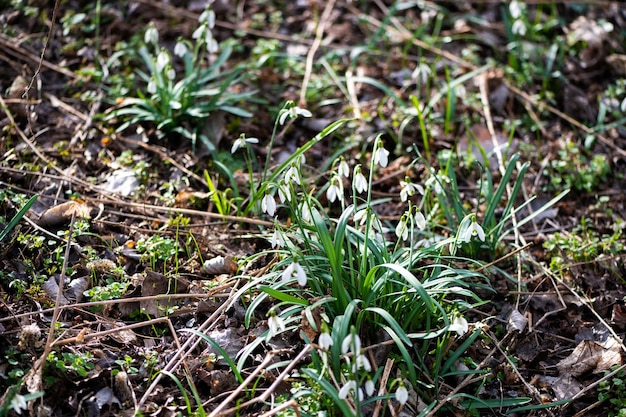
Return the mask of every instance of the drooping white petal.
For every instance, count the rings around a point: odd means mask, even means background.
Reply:
[[[403,405],[408,401],[408,391],[404,385],[400,385],[396,391],[395,395],[398,402]]]
[[[327,350],[332,346],[334,342],[330,334],[326,332],[323,332],[319,335],[318,342],[319,345],[322,349]]]
[[[270,194],[266,194],[263,199],[262,202],[262,211],[266,213],[270,216],[274,216],[276,209],[276,203],[274,199]]]

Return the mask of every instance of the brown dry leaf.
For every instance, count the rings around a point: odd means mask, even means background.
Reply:
[[[212,275],[227,274],[233,274],[237,272],[238,268],[237,264],[232,257],[228,256],[225,257],[221,256],[217,256],[217,257],[207,260],[204,263],[202,270],[203,273]]]
[[[76,217],[89,219],[92,208],[86,204],[76,201],[69,201],[47,209],[40,217],[38,223],[41,226],[53,226],[68,223],[74,214]]]
[[[182,280],[167,276],[150,270],[146,270],[145,275],[141,284],[141,295],[145,297],[161,295],[184,292],[189,287]],[[165,296],[161,298],[145,300],[140,300],[141,309],[153,317],[161,317],[167,314],[168,309],[176,305],[176,300]]]
[[[573,376],[579,376],[588,372],[599,373],[610,369],[615,365],[621,365],[622,361],[620,351],[620,343],[611,336],[605,342],[600,343],[589,340],[585,340],[579,343],[572,353],[566,358],[559,362],[557,366],[561,374],[569,374]]]

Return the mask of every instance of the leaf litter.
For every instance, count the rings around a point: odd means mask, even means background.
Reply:
[[[1,145],[4,163],[0,167],[0,182],[8,191],[48,192],[56,196],[36,222],[50,240],[74,219],[92,219],[92,229],[80,237],[68,260],[77,276],[46,270],[51,256],[61,256],[63,245],[18,244],[17,236],[35,227],[31,224],[13,232],[2,251],[0,372],[6,382],[12,361],[23,367],[29,392],[37,392],[44,383],[41,374],[27,371],[37,363],[53,313],[59,312],[55,343],[66,353],[92,352],[98,366],[83,379],[72,373],[72,390],[61,390],[57,399],[48,397],[38,410],[62,415],[82,412],[94,416],[142,408],[158,416],[184,412],[180,390],[166,377],[153,378],[157,370],[164,370],[183,380],[185,367],[196,377],[193,382],[210,407],[229,409],[248,387],[234,376],[225,357],[235,360],[250,348],[245,377],[263,374],[262,387],[272,387],[282,374],[269,366],[279,361],[299,361],[308,355],[298,331],[288,332],[272,342],[259,342],[269,325],[258,317],[246,328],[246,300],[234,299],[241,273],[261,274],[273,260],[268,257],[242,267],[236,262],[270,247],[249,223],[205,214],[215,209],[201,182],[174,171],[167,157],[189,171],[211,163],[208,157],[173,139],[134,147],[149,164],[147,181],[132,168],[119,168],[110,162],[129,146],[126,141],[105,138],[101,126],[91,120],[92,104],[75,99],[80,91],[76,65],[56,71],[55,64],[82,56],[55,43],[47,54],[41,89],[58,95],[30,104],[18,93],[33,75],[2,58],[4,80],[11,80],[5,99],[17,123],[2,122],[3,128],[39,133],[29,147],[3,135]],[[624,260],[615,258],[573,261],[565,246],[550,254],[540,245],[555,231],[571,229],[584,216],[595,216],[597,228],[608,234],[624,213],[624,156],[613,148],[624,149],[623,133],[617,127],[603,132],[614,147],[601,140],[598,151],[609,155],[616,172],[596,193],[578,194],[559,205],[559,210],[523,232],[533,242],[536,262],[545,266],[561,255],[571,271],[564,279],[547,274],[532,276],[517,288],[496,273],[493,284],[497,294],[486,308],[475,315],[495,315],[505,330],[493,340],[508,340],[507,353],[518,358],[519,374],[513,372],[502,356],[493,352],[491,366],[506,378],[484,387],[485,398],[498,398],[499,382],[518,396],[529,395],[519,378],[529,382],[549,401],[573,398],[623,361]],[[567,25],[568,42],[585,44],[563,69],[572,81],[565,86],[560,106],[575,119],[590,122],[599,116],[590,92],[600,80],[598,67],[607,62],[619,77],[623,75],[622,54],[607,49],[617,28],[602,23],[602,18],[576,17]],[[389,98],[366,81],[368,77],[395,84],[395,94],[406,94],[410,76],[392,56],[371,66],[359,66],[352,76],[352,113],[374,119],[354,128],[365,136],[397,117]],[[495,165],[495,148],[508,153],[509,138],[500,130],[495,136],[479,122],[453,132],[462,138],[459,145],[450,132],[434,130],[432,145],[444,149],[456,147],[482,163]],[[384,7],[375,8],[362,23],[350,2],[336,2],[345,14],[334,14],[324,49],[362,44],[361,33],[385,20]],[[269,16],[279,10],[270,5],[255,4],[245,13],[243,26],[271,40],[285,32],[311,37],[315,13],[309,4],[278,28],[255,29],[254,14]],[[499,72],[489,72],[486,93],[496,119],[516,119],[520,108],[534,105],[505,83]],[[149,261],[135,248],[139,238],[156,235],[170,239],[179,247],[193,236],[199,248],[193,253],[175,252],[181,263],[176,271],[169,270],[171,258]],[[294,126],[279,141],[275,158],[288,157],[302,140],[321,130],[343,110],[330,104],[315,118]],[[137,22],[156,21],[167,27],[169,18],[184,22],[171,36],[192,22],[183,6],[170,9],[160,2],[153,8],[141,1],[133,12],[118,4],[106,7],[112,17],[126,11]],[[541,152],[528,156],[540,167],[557,154],[555,139],[572,132],[538,104],[527,113],[544,120]],[[410,161],[397,157],[386,169],[376,191],[386,197],[395,176],[403,177]],[[83,303],[84,291],[98,284],[102,294],[121,278],[128,280],[128,289],[109,299]],[[241,121],[241,131],[269,134],[274,115],[261,108],[252,120]],[[482,33],[486,42],[503,43],[503,34],[490,25],[466,22],[447,29]],[[21,9],[0,12],[7,22],[15,22],[12,12],[25,19],[11,25],[23,37],[42,24]],[[8,47],[9,35],[2,34],[1,50],[25,64],[33,65],[32,52],[26,47]],[[319,333],[320,309],[302,317],[302,331],[312,341]],[[136,24],[112,18],[109,44],[134,31]],[[562,413],[574,415],[595,402],[594,395],[582,396]],[[412,125],[404,132],[395,132],[403,143],[422,142]],[[291,73],[275,70],[262,76],[279,79],[278,85],[292,83]],[[472,348],[477,363],[485,360],[489,346],[478,344]],[[529,192],[545,179],[539,167],[528,180]],[[537,140],[536,136],[514,136],[512,143],[519,148]],[[310,43],[288,43],[300,58],[306,56]],[[459,60],[463,53],[455,43],[441,57]],[[192,223],[177,227],[170,222],[172,216],[188,214]],[[495,20],[492,7],[476,8],[487,23]],[[222,35],[231,36],[232,15],[224,14]],[[219,140],[231,140],[225,120],[219,120]],[[85,251],[95,251],[103,265],[86,264]],[[297,89],[289,85],[279,93],[282,98],[297,98]],[[6,194],[2,213],[14,213],[16,206]],[[77,140],[67,149],[68,137],[75,130],[89,140]],[[260,402],[250,402],[249,415],[267,410]],[[585,303],[568,292],[576,286],[589,298]],[[314,149],[321,166],[330,153],[327,149]],[[384,343],[372,353],[387,360],[388,351]],[[33,279],[40,276],[41,291],[28,291]],[[383,214],[392,217],[400,212],[390,203]],[[53,87],[55,81],[68,87],[62,97]],[[23,104],[33,105],[39,115],[33,120]],[[389,42],[404,39],[402,31],[392,31]],[[197,334],[184,329],[202,333],[222,348],[222,352]],[[179,212],[163,202],[179,198]],[[470,117],[481,108],[468,106],[462,110]],[[84,200],[62,201],[76,191]],[[42,173],[36,164],[46,164],[53,169]],[[75,103],[74,113],[58,103]],[[611,196],[610,206],[600,201],[601,196]],[[95,217],[93,207],[103,207]],[[66,280],[59,295],[60,279]],[[241,42],[251,43],[251,35]]]

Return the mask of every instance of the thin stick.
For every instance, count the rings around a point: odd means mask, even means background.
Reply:
[[[306,106],[306,93],[313,67],[313,63],[315,55],[321,44],[323,38],[325,27],[328,22],[336,0],[330,0],[326,5],[317,27],[315,39],[307,55],[306,65],[300,95],[299,105]]]

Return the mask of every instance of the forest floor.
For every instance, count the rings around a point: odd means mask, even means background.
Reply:
[[[54,10],[50,2],[0,0],[0,230],[6,227],[0,251],[0,416],[9,415],[323,415],[508,415],[602,416],[626,414],[625,355],[626,311],[625,220],[626,214],[626,9],[617,2],[486,2],[298,1],[214,1],[215,24],[201,1],[57,1]],[[339,343],[361,319],[338,331],[342,317],[368,310],[364,301],[349,303],[345,311],[334,310],[341,297],[330,284],[316,293],[313,272],[326,273],[312,240],[321,222],[302,227],[304,215],[279,193],[302,181],[299,197],[314,202],[332,231],[339,230],[350,202],[371,205],[391,254],[430,245],[438,255],[404,271],[427,282],[425,269],[445,259],[476,297],[448,302],[457,285],[436,296],[444,314],[432,323],[411,323],[406,314],[431,314],[376,304],[378,309],[401,312],[386,324],[412,340],[402,349],[375,331],[357,330],[368,353],[379,396],[361,401],[355,391],[338,407],[343,381],[310,377],[325,352],[320,335],[328,325]],[[355,197],[359,188],[342,176],[341,161],[372,175],[368,181],[368,200]],[[279,286],[285,265],[306,265],[305,288]],[[412,228],[409,240],[400,228],[408,201],[432,226]],[[188,68],[206,70],[207,78],[175,84],[194,75]],[[394,379],[412,385],[404,402]],[[202,60],[183,62],[182,38],[191,55]],[[485,223],[463,242],[467,225]],[[336,377],[348,371],[337,362],[329,366]],[[388,163],[380,161],[379,144],[389,152]],[[349,364],[350,353],[334,352]],[[6,228],[16,213],[20,221]]]

